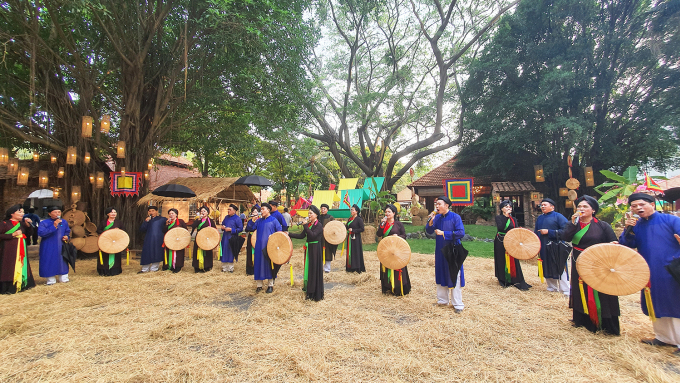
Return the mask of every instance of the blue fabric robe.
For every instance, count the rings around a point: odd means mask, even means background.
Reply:
[[[267,245],[269,236],[275,232],[282,231],[282,227],[279,221],[271,215],[268,218],[259,218],[255,224],[255,228],[257,231],[256,245],[254,251],[254,279],[259,280],[272,279],[272,266],[270,262],[263,252]]]
[[[235,255],[230,244],[230,240],[234,240],[238,238],[240,232],[243,231],[243,223],[241,219],[238,215],[235,214],[232,216],[227,215],[222,222],[223,230],[227,228],[231,228],[233,230],[230,232],[224,231],[222,236],[221,243],[222,251],[221,262],[225,262],[234,263]]]
[[[680,246],[673,234],[680,234],[680,218],[671,215],[655,212],[647,219],[641,218],[633,228],[633,234],[625,235],[625,230],[618,239],[621,244],[636,249],[647,262],[650,269],[651,297],[656,317],[665,317],[680,318],[680,286],[665,268],[673,259],[680,257]],[[648,315],[643,289],[641,293],[641,304],[643,312]]]
[[[270,215],[276,219],[280,224],[282,228],[281,230],[284,231],[288,231],[288,226],[283,216],[278,210],[274,210]]]
[[[42,238],[40,243],[39,254],[40,259],[39,270],[39,276],[45,278],[60,275],[68,274],[69,270],[68,264],[62,257],[63,236],[70,236],[70,229],[67,221],[62,221],[56,229],[54,225],[55,219],[48,218],[41,221],[38,226],[38,235]]]
[[[146,233],[142,250],[140,264],[145,265],[164,261],[164,254],[165,254],[163,246],[164,240],[164,231],[167,220],[167,217],[157,216],[143,223],[140,228],[140,231]]]
[[[560,213],[554,211],[549,213],[540,215],[537,219],[535,227],[535,234],[539,237],[541,244],[540,253],[540,257],[543,263],[544,270],[551,270],[549,263],[552,259],[546,255],[546,245],[550,240],[554,241],[558,239],[558,231],[563,230],[569,221]],[[542,229],[548,229],[548,235],[543,235],[538,231]],[[550,276],[546,275],[546,278],[560,279],[560,276]],[[564,267],[567,267],[565,263]]]
[[[435,270],[436,284],[450,288],[456,287],[456,280],[451,278],[448,263],[441,250],[448,244],[460,244],[460,239],[464,237],[465,231],[461,217],[457,214],[450,211],[443,216],[438,213],[434,218],[431,226],[426,223],[425,228],[426,232],[430,234],[434,234],[436,229],[443,230],[444,236],[436,235],[435,261]],[[461,287],[465,286],[464,269],[461,265],[460,274]]]

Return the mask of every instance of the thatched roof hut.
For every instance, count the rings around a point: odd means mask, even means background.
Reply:
[[[207,204],[213,210],[220,210],[220,222],[224,218],[228,205],[232,203],[238,205],[245,206],[256,199],[255,196],[248,186],[233,184],[238,178],[234,177],[230,178],[204,178],[190,177],[188,178],[177,178],[168,182],[168,184],[177,184],[186,186],[196,193],[196,197],[188,199],[181,199],[157,196],[150,193],[141,198],[137,204],[141,206],[148,205],[152,203],[159,207],[163,216],[167,216],[167,210],[174,208],[178,209],[180,218],[186,221],[196,218],[193,215],[196,209]]]

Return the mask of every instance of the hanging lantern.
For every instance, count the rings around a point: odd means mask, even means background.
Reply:
[[[151,170],[153,166],[153,159],[151,159],[148,164],[148,169]]]
[[[57,174],[57,178],[63,178],[64,176],[65,170],[64,172],[64,167],[59,167]]]
[[[0,148],[0,165],[8,165],[9,163],[9,152],[7,148]]]
[[[104,133],[109,133],[110,127],[110,115],[105,114],[105,115],[102,116],[102,120],[100,124],[101,132]]]
[[[104,173],[102,172],[97,172],[96,175],[96,180],[95,187],[99,189],[104,187]]]
[[[81,199],[81,187],[78,185],[73,185],[71,188],[72,191],[71,196],[71,200],[73,204]]]
[[[18,158],[13,158],[9,160],[8,165],[8,174],[11,175],[15,175],[17,174],[19,169],[19,165]]]
[[[84,158],[84,162],[85,164],[89,164],[91,159],[90,154],[89,152],[85,152]]]
[[[126,174],[125,167],[121,167],[121,170],[120,171],[121,177],[125,177],[125,172]]]
[[[77,150],[75,146],[68,146],[67,149],[67,155],[66,164],[70,165],[74,165],[76,164],[77,156]]]
[[[565,207],[568,208],[573,208],[573,201],[568,199],[565,202]]]
[[[594,176],[592,167],[585,167],[584,170],[585,170],[585,174],[586,186],[590,187],[594,186]]]
[[[91,184],[94,184],[95,182],[95,174],[93,173],[89,173],[89,180]]]
[[[27,185],[28,183],[29,170],[25,167],[22,167],[18,173],[17,178],[17,185]]]
[[[38,162],[39,161],[39,157],[40,157],[38,153],[37,152],[33,152],[33,158],[34,162]]]
[[[144,174],[144,178],[148,180],[149,176],[149,172],[147,171],[145,171]]]
[[[545,182],[544,174],[543,173],[543,169],[542,165],[534,165],[535,178],[535,182]]]
[[[46,170],[40,170],[39,173],[39,187],[44,188],[46,188],[48,185],[48,171]]]
[[[51,154],[51,163],[54,164],[57,162],[57,158],[55,154]]]
[[[559,188],[559,196],[564,197],[568,196],[568,189],[566,188]]]
[[[84,138],[91,138],[92,136],[92,132],[93,118],[90,116],[83,116],[82,119],[82,123],[81,136]]]
[[[54,198],[58,198],[59,196],[59,188],[55,188],[54,190],[53,188],[53,196]]]
[[[125,158],[125,149],[126,145],[125,141],[118,141],[117,146],[117,158]]]

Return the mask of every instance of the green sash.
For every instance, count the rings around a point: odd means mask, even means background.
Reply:
[[[20,223],[17,223],[14,227],[5,233],[6,234],[12,234],[17,231],[20,227]]]
[[[108,262],[109,268],[110,270],[113,266],[115,262],[115,255],[110,253],[109,252],[109,257]],[[106,225],[104,229],[104,231],[105,231],[111,228],[115,222],[115,220]]]
[[[304,280],[304,288],[306,292],[308,280],[309,260],[309,244],[315,244],[319,242],[317,241],[313,241],[311,242],[306,242],[305,247],[305,259]]]
[[[24,259],[20,260],[22,265],[21,270],[22,270],[21,274],[21,285],[17,287],[17,292],[27,285],[28,263],[26,258],[28,255],[25,238],[17,238],[19,241],[18,246],[20,247],[17,251],[17,257],[19,257],[20,252],[20,248],[23,247],[24,253]],[[4,234],[12,234],[17,231],[20,227],[20,221],[14,227]]]
[[[393,223],[388,230],[384,232],[383,236],[388,236],[389,234],[389,233],[394,226],[394,223]]]
[[[572,240],[572,244],[574,245],[578,245],[583,236],[585,235],[588,230],[590,226],[590,223],[588,223],[585,227],[578,231],[574,236]]]

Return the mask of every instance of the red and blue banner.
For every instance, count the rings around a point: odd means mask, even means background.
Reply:
[[[448,197],[454,206],[463,206],[472,205],[474,197],[473,194],[473,179],[449,179],[447,180],[443,180],[444,191],[444,195]]]
[[[138,196],[142,181],[142,172],[125,172],[124,176],[119,172],[110,172],[110,188],[112,196],[124,196],[128,197],[133,196]]]

